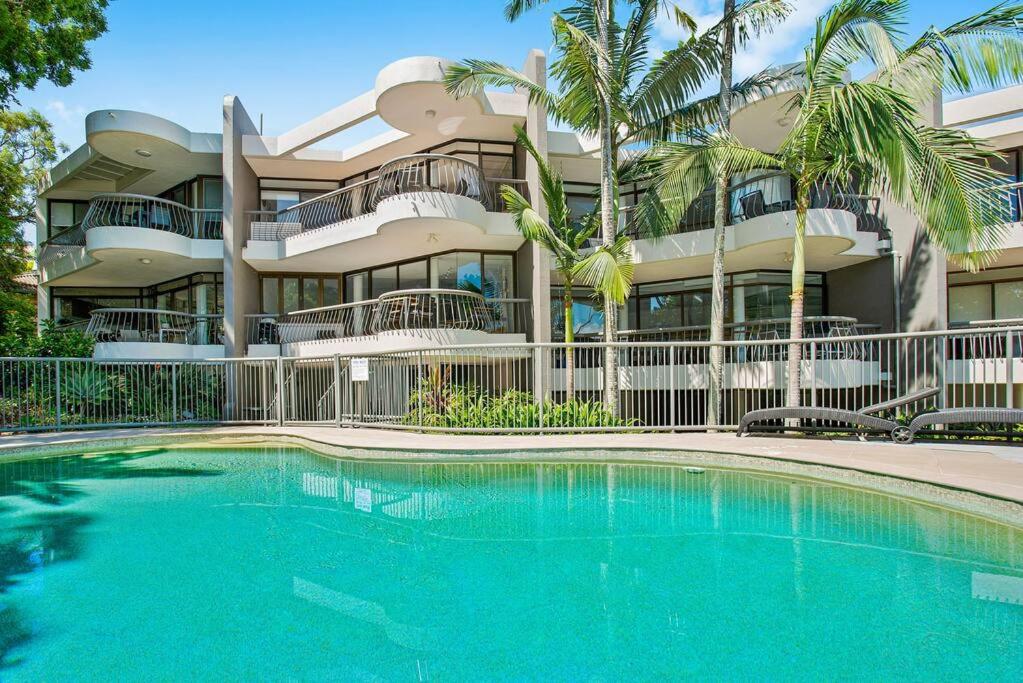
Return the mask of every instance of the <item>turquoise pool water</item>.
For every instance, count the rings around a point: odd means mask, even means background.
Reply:
[[[901,499],[796,479],[713,470],[693,474],[680,468],[624,465],[439,465],[358,463],[326,459],[301,450],[154,450],[140,453],[42,459],[0,464],[0,678],[7,680],[376,679],[399,680],[512,679],[632,680],[670,677],[1020,680],[1023,675],[1023,531]]]

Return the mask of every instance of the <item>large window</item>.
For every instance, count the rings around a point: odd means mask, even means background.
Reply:
[[[47,224],[48,228],[48,237],[52,237],[80,223],[84,218],[89,206],[88,201],[70,200],[49,200]]]
[[[488,298],[513,298],[515,294],[514,254],[505,253],[464,252],[459,251],[440,254],[428,257],[345,274],[344,302],[355,302],[377,297],[391,291],[423,288],[460,290],[476,292]]]
[[[516,159],[514,143],[508,142],[461,139],[455,139],[430,148],[423,149],[418,153],[443,154],[463,159],[479,166],[487,179],[512,179],[520,177]],[[349,186],[378,176],[379,166],[342,180],[341,186]]]
[[[82,288],[56,287],[52,289],[52,300],[51,317],[59,323],[66,323],[87,320],[92,311],[99,308],[146,308],[196,314],[223,314],[224,301],[223,274],[208,272],[195,274],[143,288]]]
[[[965,273],[949,273],[948,306],[949,324],[965,324],[971,322],[997,319],[1001,320],[1023,318],[1023,268],[1016,267],[990,270],[975,274]]]
[[[647,330],[686,327],[709,327],[711,319],[711,277],[703,277],[637,285],[619,315],[619,328]],[[788,273],[763,271],[725,276],[725,323],[780,318],[788,318],[790,311],[790,278]],[[603,313],[587,291],[574,291],[575,334],[581,336],[602,334]],[[824,315],[824,275],[817,273],[807,273],[805,289],[805,316]],[[563,305],[561,290],[552,287],[552,324],[557,336],[562,334]]]
[[[337,275],[323,274],[271,274],[260,276],[260,298],[263,314],[286,313],[296,311],[340,304],[340,279]]]

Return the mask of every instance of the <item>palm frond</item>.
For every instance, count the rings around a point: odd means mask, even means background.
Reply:
[[[574,277],[583,284],[592,288],[612,302],[619,305],[625,302],[630,293],[634,274],[631,240],[626,235],[619,235],[611,245],[602,245],[576,265],[573,271]]]
[[[478,94],[487,86],[496,87],[511,87],[525,92],[532,103],[539,103],[546,107],[553,117],[560,120],[561,103],[555,94],[535,83],[524,74],[512,68],[491,60],[467,59],[459,63],[449,66],[444,75],[444,82],[447,92],[455,98],[461,98]]]
[[[547,2],[549,0],[508,0],[505,6],[504,11],[505,17],[509,22],[517,20],[524,13]]]
[[[981,87],[996,88],[1019,82],[1023,77],[1023,27],[1023,5],[1004,3],[964,19],[942,30],[931,27],[903,52],[899,61],[879,75],[880,79],[897,83],[919,97],[930,97],[936,89],[949,89],[966,93]]]
[[[1010,179],[988,165],[997,155],[984,147],[982,142],[962,131],[942,128],[922,127],[918,130],[912,168],[913,175],[908,202],[920,218],[929,237],[953,262],[970,270],[975,270],[988,264],[997,258],[998,250],[1009,228],[1009,204],[1004,186]]]

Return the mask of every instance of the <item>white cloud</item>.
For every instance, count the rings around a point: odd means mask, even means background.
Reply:
[[[792,10],[786,20],[775,26],[773,31],[754,40],[743,49],[736,52],[735,61],[735,77],[740,78],[753,74],[769,66],[802,60],[802,49],[818,16],[831,4],[833,0],[788,0]],[[701,31],[720,20],[723,6],[722,0],[676,0],[677,6],[691,15]],[[660,12],[657,23],[658,35],[662,41],[659,52],[668,49],[679,40],[688,37],[687,32],[676,24],[672,12]]]
[[[46,110],[52,112],[60,120],[64,122],[73,122],[81,119],[87,114],[83,106],[68,106],[63,100],[52,100],[46,104]]]

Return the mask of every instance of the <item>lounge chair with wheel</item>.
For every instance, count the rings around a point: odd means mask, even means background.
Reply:
[[[901,439],[896,439],[901,443],[911,443],[919,431],[935,425],[974,424],[1002,424],[1010,426],[1023,423],[1023,410],[1002,408],[950,408],[922,414],[915,417],[911,422],[905,433],[900,433]]]
[[[833,422],[865,428],[862,431],[881,432],[889,434],[895,442],[905,442],[910,428],[895,421],[876,415],[886,411],[934,396],[940,392],[939,388],[931,387],[868,406],[857,411],[827,408],[805,407],[782,407],[756,410],[748,412],[741,418],[737,432],[738,437],[750,433],[750,426],[758,422],[773,420],[789,420],[800,419]]]

